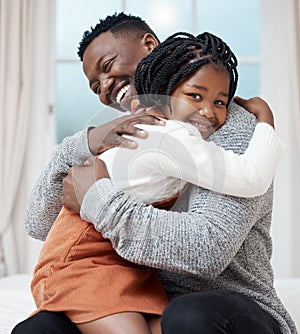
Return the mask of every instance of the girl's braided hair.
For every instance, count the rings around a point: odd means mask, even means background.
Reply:
[[[169,103],[169,97],[175,87],[199,68],[207,64],[212,64],[226,69],[230,76],[229,98],[228,103],[230,102],[236,92],[238,77],[237,66],[238,62],[236,57],[227,44],[220,38],[210,33],[205,32],[196,36],[188,33],[180,32],[171,36],[159,45],[146,57],[138,64],[135,74],[135,83],[137,92],[140,97],[142,103],[150,107],[154,102]],[[162,102],[162,96],[166,97]]]

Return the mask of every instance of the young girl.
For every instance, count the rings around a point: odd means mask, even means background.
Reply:
[[[272,180],[276,164],[285,149],[274,131],[272,114],[268,108],[255,112],[259,121],[250,144],[244,155],[238,156],[204,140],[226,122],[227,108],[235,93],[237,82],[236,58],[228,46],[219,38],[209,33],[205,33],[195,37],[189,34],[178,34],[170,37],[141,62],[136,73],[137,92],[141,95],[141,103],[147,107],[156,106],[171,121],[166,121],[166,127],[146,127],[149,135],[145,149],[141,140],[138,150],[130,151],[119,149],[112,149],[100,157],[107,163],[109,173],[117,189],[127,189],[147,203],[156,203],[158,207],[171,197],[174,199],[181,192],[185,192],[187,181],[217,191],[239,196],[257,196],[268,188]],[[94,229],[92,225],[80,219],[78,215],[63,208],[44,243],[31,285],[38,312],[42,310],[64,312],[78,327],[83,334],[102,333],[160,333],[159,318],[168,302],[167,298],[154,270],[125,261],[113,249],[110,242]],[[249,188],[258,183],[254,191]],[[130,157],[123,161],[130,152]]]

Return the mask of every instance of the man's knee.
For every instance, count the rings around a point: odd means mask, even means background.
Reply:
[[[213,313],[207,305],[201,305],[201,301],[199,304],[199,299],[197,300],[190,295],[182,296],[176,299],[169,304],[166,308],[162,316],[161,322],[162,326],[163,333],[167,334],[171,333],[174,334],[180,333],[199,334],[199,327],[203,333],[212,333],[212,328],[207,328],[213,324],[214,324]]]

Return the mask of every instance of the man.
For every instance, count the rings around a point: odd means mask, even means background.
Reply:
[[[83,40],[80,45],[78,54],[83,63],[83,68],[86,73],[91,89],[98,95],[101,102],[106,105],[111,105],[120,110],[126,111],[131,97],[135,95],[134,79],[135,69],[140,60],[152,51],[159,42],[152,30],[139,18],[120,13],[102,20],[91,33],[85,33]],[[45,239],[51,227],[45,221],[54,222],[62,205],[60,199],[62,192],[62,179],[67,173],[69,167],[83,165],[86,160],[100,153],[113,146],[121,146],[131,148],[135,148],[135,142],[120,135],[124,134],[141,137],[145,136],[145,133],[132,125],[138,123],[159,124],[157,117],[147,115],[134,115],[132,116],[125,116],[98,127],[88,129],[66,138],[58,148],[56,153],[34,189],[32,196],[32,202],[37,201],[40,208],[47,215],[40,216],[28,206],[26,217],[25,226],[30,236],[41,240]],[[47,209],[48,205],[47,200],[49,196],[57,199],[56,207]],[[54,188],[49,183],[49,176],[57,178],[57,183]],[[65,150],[71,154],[67,157],[65,155]],[[89,52],[84,52],[88,46]]]
[[[123,257],[132,261],[163,269],[161,273],[161,279],[171,298],[191,292],[201,291],[201,302],[183,297],[170,304],[163,318],[163,329],[165,333],[197,333],[200,327],[204,333],[256,333],[255,330],[246,329],[237,321],[235,329],[222,329],[199,326],[200,315],[205,308],[205,315],[211,315],[210,325],[218,324],[215,317],[221,314],[221,318],[225,317],[223,302],[232,305],[241,300],[239,293],[251,294],[251,283],[261,289],[265,288],[263,282],[258,280],[255,273],[249,273],[246,262],[240,262],[240,258],[244,258],[248,245],[243,245],[243,234],[257,233],[256,228],[252,229],[260,219],[261,223],[260,227],[267,238],[268,223],[270,219],[272,197],[270,191],[261,198],[251,199],[236,199],[209,192],[202,189],[193,188],[190,194],[190,212],[156,212],[137,203],[125,194],[116,195],[107,180],[101,180],[90,189],[84,199],[82,210],[83,217],[91,221],[106,236],[111,239],[113,245]],[[120,22],[113,17],[114,24],[98,34],[92,32],[87,47],[82,45],[83,66],[91,87],[103,103],[112,103],[123,108],[126,104],[126,99],[134,92],[131,87],[134,77],[132,73],[136,65],[130,66],[130,59],[134,61],[152,51],[158,41],[152,33],[146,32],[139,36],[134,33],[135,27],[131,26],[125,37],[118,29]],[[254,123],[233,113],[229,125],[215,135],[215,141],[240,153],[245,149],[252,134]],[[36,333],[40,332],[59,333],[78,333],[77,329],[61,314],[40,313],[17,327],[13,333]],[[247,225],[246,231],[239,231],[240,238],[235,238],[235,230],[231,230],[231,236],[227,241],[231,261],[213,249],[221,250],[219,236],[230,224],[235,227]],[[88,142],[93,153],[100,153],[103,148],[98,139],[103,139],[103,134],[99,135],[99,129],[89,131]],[[278,311],[281,305],[275,305],[274,315],[282,327],[284,332],[288,333],[288,326]],[[80,164],[88,155],[79,150],[70,165]],[[69,139],[70,148],[82,147],[81,140],[84,135],[75,137],[75,144]],[[148,231],[149,238],[136,240],[134,234],[140,231]],[[221,296],[221,289],[238,291],[232,296]],[[210,227],[216,221],[220,226],[218,233],[214,234]],[[100,205],[92,208],[89,204],[97,204],[90,199],[100,197]],[[245,281],[235,280],[235,275],[240,275],[244,271]],[[273,275],[267,266],[268,271],[264,274],[260,272],[262,268],[256,268],[260,275]],[[43,237],[43,228],[35,231],[37,237]],[[100,224],[96,211],[103,216]],[[235,122],[240,128],[236,136]],[[262,306],[266,300],[257,298]],[[253,301],[253,312],[258,307]],[[127,57],[126,48],[130,51],[130,58]],[[256,259],[249,254],[249,261]],[[253,300],[257,297],[253,288]],[[275,293],[272,288],[266,292]],[[127,18],[127,26],[132,19]],[[106,207],[104,217],[102,207]],[[270,251],[261,247],[261,251]],[[197,299],[200,294],[193,294]],[[266,323],[271,320],[266,316]],[[30,232],[33,227],[27,226]],[[211,243],[203,244],[203,240]],[[180,319],[177,314],[184,315]],[[217,313],[212,312],[218,307]],[[134,52],[138,55],[135,59]],[[210,302],[215,299],[215,304]],[[111,209],[109,203],[113,203]]]

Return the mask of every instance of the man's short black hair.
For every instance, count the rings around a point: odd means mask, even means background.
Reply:
[[[157,37],[151,28],[140,17],[134,16],[130,14],[125,14],[124,12],[120,12],[110,16],[108,16],[104,19],[100,19],[98,25],[97,23],[95,27],[91,27],[91,31],[85,31],[82,38],[81,42],[79,44],[78,51],[77,53],[81,61],[83,60],[83,55],[86,49],[91,42],[97,37],[101,34],[107,31],[111,31],[116,37],[127,37],[142,38],[145,33],[150,33],[159,41]]]

